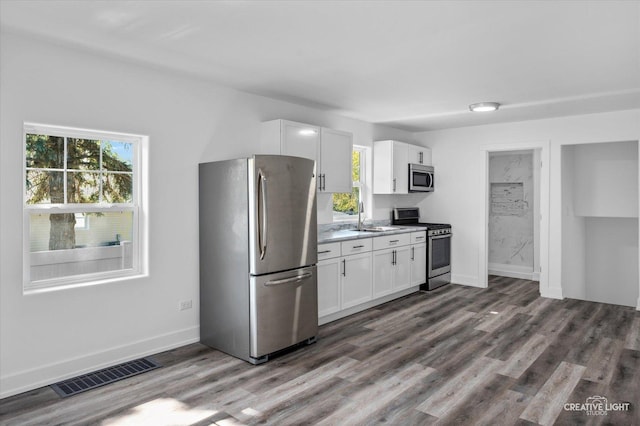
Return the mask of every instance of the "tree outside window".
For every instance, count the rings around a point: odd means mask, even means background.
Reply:
[[[354,146],[352,153],[352,175],[353,185],[351,193],[333,193],[333,214],[334,220],[340,220],[349,219],[358,214],[358,204],[363,201],[364,167],[363,169],[365,152],[363,147]]]

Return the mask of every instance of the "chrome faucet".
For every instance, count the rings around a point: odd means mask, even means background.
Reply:
[[[358,231],[362,231],[363,227],[363,223],[364,221],[362,213],[364,213],[364,205],[362,201],[360,201],[358,207],[358,218],[357,229]]]

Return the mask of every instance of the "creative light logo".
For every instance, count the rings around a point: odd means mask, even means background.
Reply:
[[[595,395],[594,396],[588,397],[584,403],[565,403],[563,408],[567,411],[582,411],[591,416],[600,416],[607,415],[609,411],[629,411],[631,404],[629,403],[609,403],[606,397]]]

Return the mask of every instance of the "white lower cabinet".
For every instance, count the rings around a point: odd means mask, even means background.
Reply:
[[[410,255],[410,246],[404,246],[396,248],[396,256],[394,268],[393,286],[393,290],[396,291],[402,290],[411,287],[411,279],[410,274],[411,270]]]
[[[320,318],[371,300],[372,294],[371,239],[363,239],[344,242],[323,244],[318,246],[318,262],[317,266],[318,280],[318,313]]]
[[[373,289],[374,297],[379,297],[392,293],[393,267],[393,249],[377,250],[373,254],[373,263],[374,267],[373,278]]]
[[[411,242],[410,258],[411,280],[411,286],[420,285],[426,283],[427,277],[426,268],[427,270],[427,243],[426,245],[427,238],[426,231],[421,231],[417,232],[412,232],[410,236]]]
[[[421,244],[416,244],[411,246],[411,255],[410,259],[411,267],[411,286],[420,285],[426,283],[426,271],[427,267],[426,250],[427,252],[426,242]]]
[[[342,305],[342,309],[348,308],[363,303],[372,299],[372,284],[371,275],[372,271],[371,264],[371,252],[347,256],[342,257],[342,283],[341,287]]]
[[[318,303],[319,323],[323,324],[410,293],[413,286],[424,283],[426,278],[426,245],[423,241],[426,235],[423,231],[411,233],[397,234],[322,244],[318,245]]]
[[[318,285],[318,315],[321,317],[337,312],[341,309],[340,299],[341,293],[340,287],[342,262],[340,257],[319,261],[317,265]]]
[[[380,297],[401,290],[411,287],[411,277],[410,246],[401,246],[399,247],[373,251],[374,267],[373,285],[374,289],[374,297]]]

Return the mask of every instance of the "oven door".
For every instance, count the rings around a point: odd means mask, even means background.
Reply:
[[[452,234],[445,234],[447,235],[430,236],[428,246],[427,272],[429,278],[435,277],[451,271],[450,259],[451,253],[451,238]]]
[[[426,166],[421,166],[409,164],[409,174],[408,178],[409,182],[409,192],[432,192],[434,189],[433,168]]]

